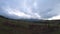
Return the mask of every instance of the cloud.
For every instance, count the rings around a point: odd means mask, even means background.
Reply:
[[[50,20],[60,20],[60,15],[56,15],[58,16],[52,16],[54,17],[47,19]]]
[[[0,0],[0,15],[2,15],[9,18],[16,19],[22,19],[20,18],[27,19],[32,19],[30,18],[35,19],[46,19],[50,20],[55,19],[55,16],[58,20],[57,16],[58,17],[59,14],[60,16],[60,0],[5,0],[7,1],[3,0]]]
[[[13,9],[9,7],[5,7],[7,8],[3,8],[6,13],[7,13],[9,14],[5,14],[10,18],[15,19],[22,19],[20,18],[25,19],[32,19],[30,18],[35,19],[39,19],[40,17],[41,16],[36,13],[33,14],[35,15],[27,14],[17,9]]]

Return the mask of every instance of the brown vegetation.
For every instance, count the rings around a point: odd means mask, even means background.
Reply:
[[[54,20],[48,21],[48,20],[46,21],[44,20],[42,21],[41,22],[40,21],[35,23],[35,22],[31,22],[31,23],[26,21],[18,21],[18,20],[8,20],[8,19],[0,18],[0,34],[3,33],[3,34],[51,34],[51,32],[54,32],[54,34],[55,34],[55,30],[56,32],[59,30],[59,33],[60,33],[60,20],[54,21]],[[4,33],[3,33],[4,32]]]

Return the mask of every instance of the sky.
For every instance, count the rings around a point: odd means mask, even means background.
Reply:
[[[0,15],[4,16],[8,18],[15,19],[38,19],[51,20],[60,19],[60,0],[0,0]]]

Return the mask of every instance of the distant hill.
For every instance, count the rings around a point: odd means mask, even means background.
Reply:
[[[29,22],[34,23],[38,23],[49,24],[60,24],[60,20],[44,20],[32,19],[15,19],[17,20],[13,19],[10,19],[0,15],[0,20],[4,20],[8,21],[6,20],[15,21],[19,21],[26,22],[31,23]]]

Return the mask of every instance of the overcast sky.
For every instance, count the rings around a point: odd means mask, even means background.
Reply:
[[[10,18],[15,19],[22,19],[20,18],[27,19],[31,19],[29,18],[36,19],[46,19],[50,20],[55,19],[60,19],[60,0],[0,0],[0,15]]]

